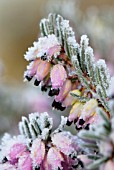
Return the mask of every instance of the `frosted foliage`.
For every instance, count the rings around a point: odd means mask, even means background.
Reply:
[[[64,32],[65,29],[69,29],[69,20],[64,20],[61,22],[61,26]]]
[[[67,40],[69,45],[73,45],[73,47],[75,43],[76,45],[76,40],[74,36],[72,37],[68,37],[68,39]]]
[[[81,37],[81,41],[80,43],[83,47],[83,44],[85,49],[87,47],[89,43],[89,38],[88,40],[87,35],[82,35]]]
[[[52,118],[50,118],[47,112],[45,112],[42,114],[41,115],[38,120],[39,124],[39,125],[42,131],[46,126],[48,126],[49,130],[50,129],[52,128],[52,124],[53,124]]]
[[[94,62],[95,61],[94,58],[93,49],[91,47],[87,47],[85,51],[85,54],[89,55],[92,62],[93,61]]]
[[[100,58],[97,62],[97,65],[100,70],[100,76],[102,81],[105,88],[108,89],[110,82],[110,76],[109,71],[106,65],[105,60],[101,59]]]

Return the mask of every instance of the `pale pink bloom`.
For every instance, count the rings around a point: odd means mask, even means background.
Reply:
[[[58,56],[61,49],[60,45],[56,45],[52,47],[50,47],[47,51],[47,58],[49,62],[54,54],[55,57],[57,57],[57,54]]]
[[[40,59],[37,59],[33,61],[27,66],[27,72],[26,70],[24,74],[25,80],[26,78],[29,82],[35,74],[36,74],[38,66],[40,63]]]
[[[31,149],[31,157],[33,161],[34,165],[41,165],[41,164],[44,159],[46,150],[45,152],[45,145],[43,141],[41,141],[41,139],[36,138],[33,142]]]
[[[89,118],[95,114],[96,113],[96,109],[98,105],[97,101],[95,99],[91,99],[87,102],[86,103],[83,107],[83,109],[80,116],[80,119],[83,119],[85,121],[89,119],[87,118]]]
[[[51,147],[48,152],[47,155],[47,161],[50,166],[51,166],[52,170],[55,169],[53,170],[58,170],[58,168],[62,168],[61,162],[65,160],[64,159],[62,155],[58,150],[57,148],[53,147]]]
[[[27,72],[26,70],[24,74],[25,80],[26,78],[29,82],[35,75],[35,77],[37,80],[38,81],[42,81],[47,75],[50,71],[51,66],[50,62],[46,61],[43,61],[39,58],[35,60],[36,61],[31,62],[29,66],[27,68]]]
[[[51,66],[50,62],[46,61],[44,61],[40,60],[40,62],[37,68],[37,71],[35,77],[38,81],[42,81],[48,74],[50,71]]]
[[[78,117],[82,114],[81,113],[83,106],[84,105],[80,102],[76,102],[73,106],[70,112],[68,119],[69,121],[73,121],[77,119],[78,118],[80,118]]]
[[[70,91],[62,103],[62,106],[65,107],[71,106],[74,99],[70,94]]]
[[[64,83],[60,90],[59,95],[55,96],[55,101],[58,102],[62,102],[71,90],[72,89],[72,85],[71,81],[67,79]]]
[[[52,56],[54,55],[56,58],[60,53],[61,47],[59,42],[58,41],[57,37],[53,34],[43,37],[39,38],[38,43],[38,52],[37,57],[41,57],[41,59],[43,55],[46,54],[46,59],[48,59],[48,61],[51,60]]]
[[[23,153],[23,152],[27,151],[25,150],[27,149],[25,144],[21,143],[17,143],[13,145],[10,149],[10,153],[9,154],[10,160],[16,159],[20,157]]]
[[[43,166],[42,170],[48,170],[52,170],[51,165],[49,165],[47,159],[47,155],[45,155],[45,157],[43,161]],[[45,169],[43,169],[43,168],[44,168]]]
[[[82,161],[85,166],[89,165],[92,161],[93,160],[89,159],[87,155],[78,155],[77,158],[78,158]]]
[[[81,94],[81,92],[80,91],[76,89],[76,84],[72,84],[72,91],[69,92],[68,95],[67,95],[62,103],[62,106],[67,107],[73,105],[77,100],[69,93],[73,93],[76,94],[80,96]],[[75,89],[75,90],[74,91],[74,89]]]
[[[114,161],[112,160],[110,160],[105,163],[106,164],[101,165],[100,170],[114,170]]]
[[[30,156],[30,153],[29,152],[25,152],[20,156],[18,164],[18,169],[21,170],[32,170],[32,160]]]
[[[52,143],[56,146],[58,150],[66,155],[70,155],[74,150],[73,143],[75,142],[73,140],[68,133],[62,132],[58,133],[57,133],[53,135],[52,139]]]
[[[50,74],[52,84],[52,88],[54,89],[59,88],[62,86],[65,81],[67,77],[67,74],[65,69],[61,64],[57,64],[54,66],[53,67]]]
[[[11,165],[10,163],[6,163],[4,164],[0,164],[0,170],[19,170],[15,167],[17,166]]]

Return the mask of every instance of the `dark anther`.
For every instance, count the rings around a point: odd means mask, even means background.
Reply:
[[[2,161],[2,163],[6,163],[8,160],[5,156]]]
[[[34,82],[34,84],[35,86],[39,86],[40,83],[41,82],[36,79]]]
[[[77,124],[75,123],[79,120],[78,119],[77,117],[74,121],[74,124]]]
[[[61,104],[58,109],[59,110],[63,111],[67,108],[65,106],[64,108]]]
[[[90,123],[89,125],[88,123],[85,127],[86,130],[89,130]]]
[[[34,77],[30,77],[26,75],[25,77],[28,81],[32,81],[30,80]]]
[[[53,107],[58,110],[62,110],[61,111],[65,110],[66,107],[62,107],[62,104],[60,102],[56,102],[55,99],[52,104],[52,108]]]
[[[47,58],[46,54],[45,52],[43,56],[41,56],[41,60],[45,61]]]
[[[54,100],[52,104],[52,107],[56,108],[57,102]]]
[[[80,159],[78,163],[83,169],[84,167],[83,163]]]
[[[77,158],[75,155],[71,158],[74,160]]]
[[[76,169],[77,167],[78,169],[78,164],[76,165],[72,165],[72,167]]]
[[[79,120],[79,125],[82,125],[86,122],[82,119]]]
[[[40,167],[35,167],[35,170],[40,170]]]
[[[76,127],[78,126],[74,127],[77,129],[75,130],[81,130],[83,128],[81,127]]]
[[[51,88],[48,94],[50,96],[58,95],[60,90],[58,89],[52,89],[51,91]]]
[[[72,124],[72,121],[67,120],[67,121],[66,125],[69,126]]]
[[[46,92],[48,88],[46,87],[48,86],[45,85],[41,86],[41,91],[45,91]]]

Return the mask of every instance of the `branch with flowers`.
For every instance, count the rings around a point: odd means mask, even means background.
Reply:
[[[22,120],[19,124],[20,135],[12,138],[10,135],[6,134],[2,139],[0,155],[0,168],[3,170],[15,169],[22,170],[59,170],[88,169],[113,167],[113,135],[107,141],[107,136],[113,134],[113,125],[112,127],[113,114],[109,104],[110,104],[110,96],[108,95],[108,91],[111,79],[105,61],[101,59],[95,62],[93,50],[89,45],[89,40],[86,35],[82,35],[79,44],[75,38],[75,34],[69,24],[69,20],[64,20],[62,16],[54,14],[49,14],[48,19],[42,19],[40,23],[41,36],[25,54],[25,59],[30,62],[24,74],[24,80],[29,81],[33,80],[35,86],[40,86],[42,91],[47,92],[49,96],[54,98],[52,105],[52,108],[62,111],[71,106],[71,110],[68,117],[61,116],[61,121],[57,129],[53,129],[53,125],[54,121],[46,112],[42,113],[34,113],[30,114],[28,119],[22,116]],[[66,130],[65,126],[72,126],[73,124],[76,128],[76,135],[71,134],[70,129]],[[103,145],[107,147],[104,154]]]

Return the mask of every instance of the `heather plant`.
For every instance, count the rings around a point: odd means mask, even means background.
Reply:
[[[33,43],[33,46],[29,48],[24,57],[29,63],[24,74],[24,80],[29,81],[33,80],[34,86],[40,86],[41,90],[48,93],[53,99],[52,108],[62,111],[69,107],[71,109],[69,114],[67,117],[61,116],[61,121],[57,128],[54,129],[54,120],[49,116],[47,112],[41,113],[31,113],[28,117],[30,118],[23,117],[19,124],[19,131],[20,135],[12,137],[7,134],[3,137],[0,149],[0,168],[3,170],[15,169],[14,170],[59,170],[61,169],[66,170],[82,170],[99,168],[101,169],[109,167],[113,169],[113,114],[113,110],[110,106],[110,101],[113,97],[113,94],[109,95],[110,80],[111,80],[108,70],[104,60],[100,59],[96,62],[95,62],[93,50],[89,45],[89,40],[87,35],[82,35],[79,44],[75,38],[75,34],[72,28],[69,24],[69,21],[64,19],[62,16],[50,13],[47,19],[42,19],[40,23],[41,37]],[[76,134],[71,134],[69,126],[75,126],[76,130]]]

